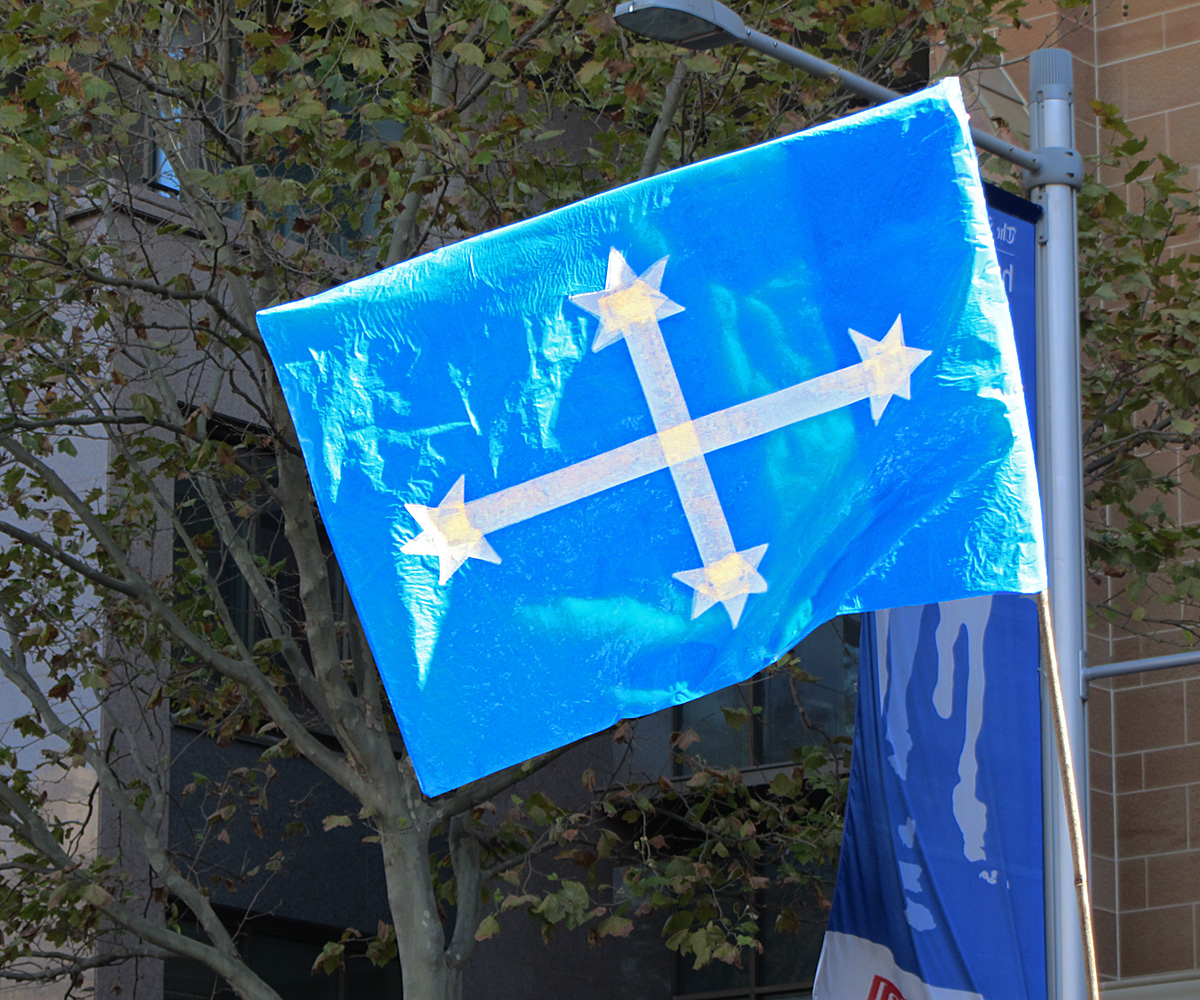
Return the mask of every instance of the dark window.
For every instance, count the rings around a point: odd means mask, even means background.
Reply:
[[[298,583],[292,555],[284,537],[282,513],[253,477],[232,475],[220,480],[217,485],[220,500],[252,555],[262,566],[279,568],[272,571],[272,582],[283,611],[294,623],[299,621]],[[267,637],[268,629],[247,582],[240,572],[228,547],[222,543],[212,511],[195,484],[186,478],[176,483],[176,505],[186,529],[204,553],[207,571],[217,584],[217,592],[229,610],[238,636],[249,645]],[[242,453],[239,461],[268,482],[273,478],[273,456]],[[186,554],[181,548],[177,554],[187,560]]]
[[[257,563],[265,570],[286,621],[297,636],[302,635],[303,612],[299,596],[299,578],[295,560],[285,536],[282,511],[260,484],[274,482],[274,454],[269,452],[240,451],[238,460],[252,475],[228,475],[217,483],[219,498],[239,534]],[[251,645],[269,636],[268,626],[244,576],[240,573],[228,547],[221,542],[213,514],[196,485],[184,477],[176,482],[175,502],[185,529],[203,551],[209,575],[216,581],[218,593],[228,608],[239,638]],[[336,620],[344,620],[348,595],[330,544],[321,532]],[[220,438],[233,443],[247,428],[221,427]],[[176,547],[177,558],[189,559],[182,547]]]
[[[219,498],[238,534],[267,579],[285,624],[304,651],[303,607],[299,595],[299,577],[295,559],[285,535],[282,511],[261,484],[274,482],[274,454],[267,451],[242,450],[237,459],[248,474],[231,473],[216,481]],[[185,477],[176,481],[175,502],[184,529],[202,552],[207,572],[216,585],[216,593],[227,609],[234,632],[250,649],[271,635],[265,614],[226,544],[222,542],[213,513],[196,484]],[[328,540],[322,535],[335,622],[345,622],[349,609],[348,592]],[[303,698],[297,685],[289,682],[287,695],[294,711],[315,732],[325,729],[311,705]],[[176,547],[178,595],[184,602],[191,597],[186,583],[194,563],[180,541]],[[231,423],[219,426],[220,439],[234,445],[250,430]],[[210,598],[202,582],[194,593],[195,599],[204,603]],[[343,630],[341,656],[350,657],[350,643]],[[215,640],[221,642],[223,626],[214,616]],[[186,656],[180,649],[176,660],[186,667]]]
[[[402,988],[399,962],[394,959],[381,967],[375,966],[363,953],[362,948],[348,945],[343,965],[330,974],[311,970],[325,943],[340,938],[338,931],[266,916],[228,922],[237,928],[235,939],[245,963],[285,1000],[401,1000]],[[236,1000],[236,994],[206,966],[199,962],[177,957],[167,959],[164,964],[163,1000]],[[203,939],[193,920],[181,925],[187,936]]]
[[[694,731],[700,738],[687,752],[711,766],[749,770],[789,765],[804,746],[825,746],[853,734],[860,619],[854,614],[824,624],[796,646],[780,664],[743,683],[675,708],[674,729]],[[741,968],[718,962],[696,970],[690,957],[677,958],[674,995],[682,1000],[809,1000],[827,917],[814,886],[774,886],[755,895],[763,951],[743,950]],[[819,876],[817,885],[826,900],[833,896],[833,870]],[[786,912],[785,929],[777,929],[776,920]]]
[[[755,901],[759,915],[761,954],[752,949],[743,950],[741,968],[717,961],[700,969],[693,969],[693,958],[680,956],[676,960],[674,996],[679,1000],[763,1000],[810,1000],[827,918],[812,887],[807,885],[802,887],[773,886],[757,894]],[[832,897],[833,877],[831,872],[818,881],[825,898]],[[786,911],[795,925],[783,930],[776,930],[776,919]]]
[[[331,177],[327,165],[298,157],[284,142],[264,151],[253,167],[257,176],[281,182],[290,194],[275,215],[275,231],[287,239],[305,244],[309,249],[353,260],[359,252],[358,244],[377,235],[379,231],[378,213],[382,205],[385,185],[379,180],[366,200],[347,182]],[[364,151],[379,145],[386,146],[399,143],[404,131],[404,123],[394,120],[365,122],[356,110],[331,99],[329,109],[344,114],[346,139]],[[230,219],[241,219],[242,205],[231,206]],[[320,189],[321,197],[315,201],[311,193]],[[323,224],[317,224],[320,216],[325,216]],[[317,186],[318,176],[324,181]]]
[[[825,745],[838,738],[852,735],[858,655],[859,617],[843,616],[819,627],[792,650],[778,665],[744,682],[675,708],[674,730],[695,732],[701,738],[688,752],[711,766],[747,769],[793,763],[794,754],[806,746]]]

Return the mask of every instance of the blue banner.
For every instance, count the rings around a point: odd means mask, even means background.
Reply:
[[[1039,647],[1036,608],[1029,598],[1001,594],[942,604],[877,612],[867,617],[863,635],[849,801],[833,905],[814,994],[820,1000],[1040,1000],[1046,997],[1043,873]],[[1015,329],[1031,423],[1035,393],[1035,206],[1002,192],[989,190],[989,216]]]
[[[259,322],[294,420],[321,510],[423,789],[432,795],[605,728],[735,683],[771,662],[819,624],[842,612],[1043,586],[1040,515],[1010,322],[960,95],[952,82],[827,126],[656,177],[439,251],[303,301],[260,312]]]
[[[1039,689],[1036,606],[1031,598],[1002,595],[867,615],[860,651],[860,677],[847,816],[833,904],[813,997],[819,1000],[1033,1000],[1046,997],[1043,882]]]
[[[1036,306],[1037,284],[1036,266],[1037,223],[1042,213],[1040,206],[989,184],[985,188],[988,215],[1013,327],[1031,435],[1036,435],[1036,398],[1037,321]]]

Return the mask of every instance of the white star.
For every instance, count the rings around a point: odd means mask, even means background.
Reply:
[[[674,577],[695,590],[691,618],[695,619],[717,603],[722,603],[730,617],[732,626],[736,628],[748,594],[765,592],[768,588],[766,580],[756,571],[768,546],[764,544],[749,549],[731,553],[698,569],[673,573]]]
[[[882,341],[876,341],[853,329],[849,332],[862,359],[873,420],[878,423],[890,399],[894,394],[906,399],[911,399],[911,372],[930,355],[931,351],[905,346],[901,319],[899,315]]]
[[[636,276],[619,251],[612,247],[609,257],[605,289],[569,296],[572,302],[601,319],[601,324],[591,350],[598,351],[622,338],[628,330],[685,311],[683,307],[671,301],[659,290],[668,257],[663,257],[640,276]]]
[[[485,538],[482,531],[472,523],[464,499],[464,477],[460,477],[436,508],[415,504],[405,504],[406,509],[424,530],[401,547],[402,552],[413,555],[436,555],[439,561],[439,585],[444,584],[457,569],[470,557],[500,564],[501,559]]]

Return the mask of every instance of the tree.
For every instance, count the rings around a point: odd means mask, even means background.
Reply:
[[[1151,627],[1181,627],[1181,641],[1194,643],[1200,624],[1193,613],[1200,589],[1196,556],[1200,546],[1200,525],[1189,524],[1172,509],[1172,497],[1196,497],[1200,458],[1196,453],[1196,430],[1200,415],[1200,358],[1200,257],[1178,247],[1200,215],[1196,191],[1188,186],[1187,170],[1133,134],[1114,105],[1093,105],[1112,141],[1095,165],[1109,172],[1104,185],[1092,177],[1080,196],[1082,337],[1085,359],[1083,387],[1084,459],[1089,561],[1094,578],[1115,580],[1113,595],[1093,608],[1100,616],[1135,632]],[[1118,195],[1119,187],[1128,186],[1130,197]]]
[[[624,36],[596,0],[383,0],[379,2],[242,0],[124,5],[108,0],[5,0],[0,115],[0,253],[5,261],[0,358],[7,405],[0,419],[0,582],[7,643],[0,670],[28,704],[13,725],[31,745],[0,751],[0,822],[10,834],[3,903],[5,975],[17,979],[69,978],[124,957],[179,955],[204,963],[245,999],[276,994],[246,964],[208,894],[203,869],[166,843],[168,713],[222,743],[252,736],[268,741],[258,765],[199,782],[207,845],[229,837],[238,816],[253,825],[278,762],[298,754],[351,798],[353,810],[324,818],[328,831],[359,822],[371,827],[386,875],[391,921],[364,943],[378,961],[400,954],[406,996],[448,999],[476,941],[499,931],[498,912],[525,908],[546,925],[589,926],[595,938],[629,933],[631,902],[614,909],[596,877],[539,879],[536,862],[620,854],[631,865],[626,880],[641,912],[667,908],[667,944],[697,959],[735,961],[761,930],[754,895],[767,878],[800,886],[837,847],[841,778],[826,754],[810,751],[765,790],[696,760],[686,784],[584,773],[584,795],[561,804],[527,792],[502,816],[490,804],[554,760],[554,754],[430,801],[418,791],[360,630],[339,586],[290,423],[254,323],[256,309],[319,290],[455,239],[645,175],[822,121],[851,107],[830,88],[739,52],[680,54]],[[896,3],[809,1],[756,7],[746,18],[892,87],[923,83],[933,37],[960,67],[997,49],[990,27],[1019,17],[1016,0],[915,0]],[[54,812],[43,785],[48,773],[90,776],[86,800],[113,817],[118,838],[86,851],[83,820]],[[79,486],[74,461],[90,454],[108,462],[105,476]],[[320,964],[335,968],[355,933],[327,944]],[[286,865],[286,849],[261,867]]]

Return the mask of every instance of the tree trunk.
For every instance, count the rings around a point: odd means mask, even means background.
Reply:
[[[393,820],[380,830],[380,844],[383,855],[387,893],[399,951],[405,1000],[456,1000],[458,973],[450,968],[445,952],[444,930],[438,913],[429,869],[429,835],[426,829],[403,829]]]

